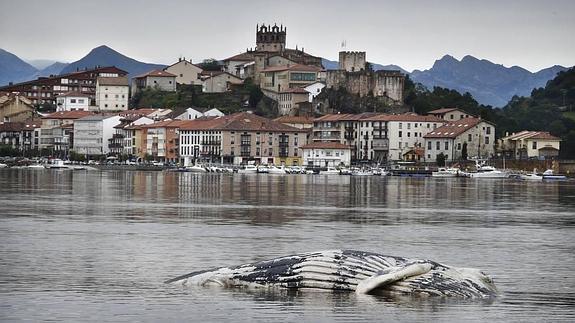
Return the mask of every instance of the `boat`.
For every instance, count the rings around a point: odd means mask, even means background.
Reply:
[[[258,166],[257,167],[257,173],[269,173],[269,169],[271,169],[266,165],[260,165]]]
[[[355,169],[351,172],[351,176],[369,176],[374,175],[373,171],[369,169]]]
[[[278,166],[280,167],[274,166],[273,165],[269,167],[268,173],[271,174],[287,174],[284,166]]]
[[[258,172],[258,167],[255,167],[257,166],[251,164],[247,164],[240,167],[237,172],[243,174],[254,174]]]
[[[347,168],[340,168],[340,175],[351,175],[352,172],[351,169]]]
[[[432,177],[455,177],[459,176],[459,174],[460,170],[457,168],[447,168],[441,167],[436,171],[432,172]]]
[[[32,165],[28,165],[27,168],[32,169],[45,169],[44,165],[40,164],[30,164]]]
[[[203,173],[207,172],[207,171],[202,165],[198,164],[192,166],[188,166],[187,168],[190,172],[194,172]]]
[[[6,168],[9,166],[7,164],[1,163],[0,164],[0,168]]]
[[[543,180],[562,181],[567,180],[567,176],[560,174],[554,174],[554,173],[552,169],[548,169],[542,174]]]
[[[65,165],[64,161],[60,159],[52,159],[50,163],[44,166],[45,168],[52,169],[69,169],[71,168],[67,165]]]
[[[495,178],[493,179],[502,178],[509,178],[509,173],[505,171],[499,170],[492,166],[486,165],[484,161],[480,163],[476,160],[476,166],[477,172],[465,172],[467,173],[462,172],[462,175],[472,178]]]
[[[321,175],[339,175],[341,171],[334,167],[327,167],[327,169],[325,170],[320,170],[319,173]]]

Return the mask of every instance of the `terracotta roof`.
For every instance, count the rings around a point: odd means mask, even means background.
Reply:
[[[351,149],[350,146],[336,142],[315,142],[308,144],[301,147],[299,148],[304,149]]]
[[[254,59],[253,55],[249,53],[245,52],[244,52],[222,60],[225,61],[253,61]]]
[[[433,110],[428,112],[428,114],[442,114],[453,111],[458,110],[460,109],[454,108],[441,108],[439,109]]]
[[[98,77],[97,80],[98,84],[101,85],[122,86],[128,86],[129,82],[127,77]]]
[[[42,124],[42,120],[39,118],[32,118],[24,121],[24,127],[29,129],[32,128],[40,128]]]
[[[514,134],[513,134],[509,136],[501,138],[501,140],[513,140],[532,139],[536,139],[557,140],[561,140],[561,139],[557,137],[552,135],[548,132],[538,131],[525,131],[527,130]]]
[[[129,116],[133,115],[140,116],[146,116],[156,111],[156,109],[152,108],[140,108],[138,109],[134,109],[122,111],[117,113],[118,115],[123,116]]]
[[[226,74],[233,77],[234,78],[239,80],[243,80],[242,79],[230,73],[221,71],[205,71],[200,74],[204,77],[204,80],[214,77],[220,76],[221,75]]]
[[[56,97],[90,97],[90,95],[75,91],[71,91],[59,95]]]
[[[259,116],[251,113],[244,112],[240,112],[234,114],[207,120],[195,119],[197,120],[186,120],[184,125],[182,125],[182,130],[199,130],[208,129],[232,131],[250,131],[273,132],[302,132],[302,129],[295,128],[276,121]]]
[[[22,122],[2,122],[4,123],[0,123],[0,132],[18,132],[23,130],[24,128],[24,123]]]
[[[180,128],[184,121],[185,120],[164,120],[162,121],[161,121],[150,124],[141,125],[141,128],[162,128],[166,127],[173,128]]]
[[[318,72],[322,70],[322,69],[316,66],[297,64],[295,65],[290,65],[274,66],[263,69],[261,72],[270,72],[287,71],[285,70],[294,71],[314,72]]]
[[[282,116],[275,119],[274,120],[274,121],[283,123],[300,124],[313,124],[314,119],[310,117],[304,116]]]
[[[481,122],[484,122],[484,120],[477,118],[473,118],[471,117],[458,120],[454,122],[450,122],[443,125],[424,135],[424,138],[455,138],[478,124]]]
[[[156,69],[140,75],[133,77],[136,78],[155,77],[173,77],[177,76],[173,74],[165,71]]]
[[[78,119],[86,116],[92,114],[92,112],[79,110],[75,110],[77,111],[66,111],[56,112],[43,117],[43,119]]]
[[[416,122],[445,122],[445,120],[432,115],[421,115],[414,113],[405,113],[403,114],[378,114],[374,116],[370,117],[365,120],[370,121],[395,121]]]
[[[348,121],[367,120],[378,114],[372,113],[362,113],[360,114],[328,114],[317,118],[313,120],[317,122],[326,121]]]

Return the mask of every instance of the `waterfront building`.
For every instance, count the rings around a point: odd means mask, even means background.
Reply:
[[[56,108],[56,99],[59,95],[70,92],[78,92],[89,96],[90,101],[87,105],[93,105],[95,100],[96,86],[96,81],[98,77],[112,77],[125,76],[129,73],[116,67],[113,66],[109,67],[101,67],[48,77],[41,77],[35,80],[0,87],[0,91],[9,92],[17,92],[31,101],[33,105],[37,105],[46,108],[52,108],[55,112]]]
[[[485,120],[479,118],[469,117],[446,123],[440,127],[424,135],[425,143],[425,162],[434,162],[439,154],[443,153],[446,157],[446,161],[457,161],[461,159],[464,151],[466,151],[468,158],[491,158],[494,154],[495,130],[495,125]]]
[[[249,113],[242,112],[226,116],[210,119],[199,119],[186,121],[180,129],[180,154],[185,165],[193,164],[197,160],[235,164],[244,164],[250,162],[258,164],[295,165],[301,165],[302,161],[300,147],[306,143],[306,132],[301,129],[288,126],[282,123]]]
[[[69,92],[58,95],[56,99],[57,104],[56,111],[89,111],[90,105],[90,95],[79,92]]]
[[[134,148],[136,144],[135,139],[135,131],[131,126],[135,126],[154,123],[154,120],[150,118],[136,114],[133,114],[125,116],[121,116],[120,123],[114,126],[114,133],[109,141],[109,150],[111,154],[119,155],[124,154],[130,156],[136,155]]]
[[[164,162],[175,163],[179,162],[179,144],[180,140],[179,135],[179,129],[184,121],[180,120],[165,120],[150,124],[146,124],[138,126],[141,130],[141,151],[139,157],[144,158],[149,155],[154,160]]]
[[[115,131],[114,127],[119,124],[122,117],[115,115],[110,115],[94,114],[77,119],[74,123],[74,142],[71,148],[77,153],[89,156],[97,156],[106,155],[111,152],[109,143],[112,139]]]
[[[176,75],[162,70],[153,70],[146,73],[137,76],[132,79],[132,84],[131,91],[132,95],[134,95],[140,91],[148,87],[156,89],[163,91],[172,92],[176,92]]]
[[[17,93],[0,92],[0,122],[22,122],[38,115],[35,110],[33,106],[31,101],[24,96]]]
[[[504,154],[506,158],[515,159],[521,159],[536,158],[540,159],[555,158],[559,155],[561,139],[552,135],[548,132],[538,131],[529,131],[525,130],[520,132],[511,134],[499,139],[498,150]]]
[[[175,75],[175,80],[177,84],[198,85],[202,85],[202,80],[201,82],[200,76],[203,71],[202,68],[194,64],[190,61],[188,61],[184,58],[180,58],[177,62],[163,69],[169,73]]]
[[[351,150],[349,146],[336,142],[313,142],[301,147],[303,159],[303,164],[308,167],[328,167],[349,166],[351,162]]]
[[[120,111],[128,109],[129,91],[129,83],[127,77],[98,77],[96,83],[96,105],[101,112],[108,111]]]
[[[67,157],[70,149],[73,145],[74,137],[74,121],[81,118],[92,114],[92,112],[79,110],[74,111],[67,111],[55,112],[46,116],[42,117],[42,123],[40,133],[40,144],[39,148],[47,150],[54,156],[65,158]]]
[[[187,109],[179,110],[175,109],[171,115],[172,119],[185,120],[191,120],[200,118],[205,117],[217,117],[224,116],[223,112],[216,108],[209,109],[193,108],[185,108]]]

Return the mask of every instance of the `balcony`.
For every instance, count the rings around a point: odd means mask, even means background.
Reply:
[[[375,139],[372,141],[373,145],[373,149],[376,150],[389,150],[389,140],[387,139]]]
[[[201,143],[203,145],[210,145],[221,146],[221,140],[202,140]],[[242,145],[244,145],[243,143]],[[249,146],[249,143],[248,144]]]
[[[125,135],[123,134],[115,133],[117,134],[113,134],[112,139],[121,139],[125,138]]]

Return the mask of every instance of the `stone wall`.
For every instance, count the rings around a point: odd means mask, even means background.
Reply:
[[[383,97],[388,98],[390,104],[401,104],[403,101],[403,95],[405,76],[399,72],[393,71],[380,71],[374,72],[370,71],[350,72],[343,70],[328,70],[326,77],[326,86],[333,89],[344,88],[350,93],[358,95],[362,97],[370,94],[376,97]]]
[[[344,70],[350,72],[360,71],[365,69],[366,59],[366,52],[341,51],[339,54],[339,69]]]

